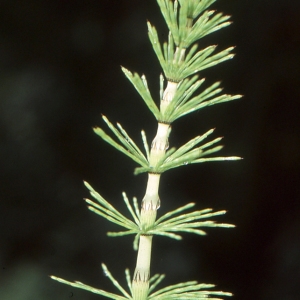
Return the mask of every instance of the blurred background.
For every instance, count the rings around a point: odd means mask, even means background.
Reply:
[[[147,36],[146,19],[157,27],[162,41],[166,40],[168,32],[155,0],[98,0],[74,1],[60,0],[0,0],[0,294],[2,300],[66,299],[93,300],[101,297],[53,281],[47,276],[54,275],[73,281],[78,280],[101,289],[116,291],[101,269],[101,262],[105,262],[116,278],[125,285],[124,268],[134,270],[136,255],[132,249],[132,238],[127,237],[114,239],[106,236],[106,232],[119,229],[88,210],[82,198],[89,196],[81,180],[89,181],[99,193],[121,211],[126,211],[121,195],[122,191],[141,200],[145,190],[147,175],[133,176],[134,163],[106,144],[92,132],[92,126],[104,126],[100,113],[105,114],[114,122],[119,122],[141,146],[140,129],[146,130],[150,141],[156,132],[156,122],[120,69],[120,64],[133,71],[146,74],[153,97],[158,101],[160,68]],[[215,126],[214,137],[225,136],[223,155],[240,155],[245,159],[238,162],[212,163],[190,166],[168,172],[162,177],[160,194],[162,203],[160,214],[192,201],[197,202],[197,209],[209,207],[228,210],[228,214],[217,220],[236,224],[236,229],[209,229],[207,237],[185,235],[182,242],[156,237],[154,241],[152,273],[166,273],[167,277],[160,286],[191,280],[216,284],[218,289],[234,292],[236,300],[295,300],[300,298],[300,217],[300,197],[299,167],[300,161],[299,102],[300,80],[300,2],[296,0],[229,0],[220,0],[211,7],[232,16],[233,25],[201,39],[200,47],[218,43],[220,49],[236,44],[236,58],[203,72],[207,85],[221,79],[226,93],[245,95],[244,99],[207,108],[174,122],[170,144],[176,147]]]

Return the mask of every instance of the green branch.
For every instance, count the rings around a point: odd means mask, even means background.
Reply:
[[[212,284],[200,284],[196,281],[191,281],[168,286],[161,289],[153,293],[151,293],[157,286],[165,277],[165,275],[156,274],[151,277],[149,281],[150,285],[147,300],[196,300],[194,299],[201,300],[209,299],[212,300],[222,300],[219,298],[215,298],[215,296],[232,296],[232,294],[227,292],[217,291],[210,291],[211,287],[212,288],[216,286]],[[130,273],[128,269],[125,270],[125,275],[127,284],[129,289],[129,294],[112,275],[109,271],[105,264],[102,263],[102,268],[104,273],[122,295],[120,295],[95,288],[78,281],[73,282],[54,276],[50,276],[50,278],[57,281],[67,285],[81,289],[83,289],[107,298],[117,300],[135,300],[132,296],[132,286]]]
[[[142,224],[136,198],[132,199],[134,204],[132,207],[126,195],[123,191],[123,199],[129,212],[133,219],[133,221],[123,215],[110,204],[86,182],[84,182],[90,193],[98,202],[98,204],[88,199],[85,201],[90,205],[88,208],[95,213],[111,222],[116,224],[126,229],[125,231],[112,232],[108,232],[108,235],[114,237],[123,236],[133,234],[137,235],[134,241],[134,249],[137,250],[137,237],[141,235],[160,235],[179,240],[183,238],[177,233],[193,233],[199,235],[206,235],[206,232],[202,229],[198,229],[205,227],[217,227],[230,228],[235,226],[231,224],[221,223],[206,220],[198,222],[199,220],[206,219],[225,214],[226,210],[214,212],[210,208],[187,213],[179,214],[195,206],[195,203],[190,203],[176,209],[167,213],[154,222],[155,223],[146,228]]]
[[[220,141],[222,138],[217,138],[199,147],[195,148],[194,147],[210,135],[214,130],[210,130],[201,136],[196,137],[185,144],[178,149],[172,148],[164,154],[161,160],[157,162],[155,166],[151,165],[150,160],[150,152],[145,132],[142,130],[142,139],[146,154],[146,157],[139,148],[119,123],[115,128],[104,115],[103,119],[119,141],[119,143],[114,140],[100,128],[94,128],[95,133],[115,148],[130,158],[141,166],[135,169],[135,174],[139,174],[144,172],[157,173],[162,173],[170,169],[194,163],[200,163],[210,161],[216,161],[237,160],[242,158],[234,156],[224,157],[213,157],[203,158],[203,157],[221,150],[223,146],[217,146],[209,149],[209,147]],[[212,92],[210,88],[210,92],[203,93],[203,98],[206,99],[208,94]],[[184,108],[180,110],[184,112]],[[203,103],[209,102],[207,101]]]
[[[231,52],[235,47],[231,47],[227,48],[213,55],[212,55],[216,48],[216,45],[209,46],[197,52],[197,45],[193,46],[185,58],[179,53],[184,53],[186,48],[182,47],[174,48],[174,42],[173,37],[170,33],[169,36],[168,43],[163,43],[163,49],[161,47],[156,29],[148,21],[148,33],[150,41],[162,68],[167,79],[175,82],[179,82],[187,77],[205,69],[209,68],[234,57],[234,56]]]
[[[182,48],[187,48],[193,44],[194,42],[207,35],[230,25],[230,16],[225,16],[221,13],[215,14],[215,10],[206,10],[209,6],[215,2],[215,0],[200,1],[188,0],[179,0],[180,5],[180,9],[178,9],[178,1],[164,0],[157,0],[164,18],[168,27],[174,38],[175,46]],[[196,22],[193,25],[193,21],[197,18]]]

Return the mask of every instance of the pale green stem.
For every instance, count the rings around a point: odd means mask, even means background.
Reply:
[[[160,107],[160,111],[163,113],[164,113],[167,107],[174,97],[175,94],[177,90],[178,84],[177,82],[168,81],[167,86],[163,94],[163,99],[161,99]]]
[[[141,235],[140,238],[136,266],[132,283],[132,295],[134,300],[146,300],[147,298],[149,287],[150,267],[152,243],[152,236]],[[142,228],[146,229],[150,227],[154,224],[159,206],[160,206],[160,201],[158,191],[159,190],[160,174],[150,173],[149,172],[146,192],[142,202],[140,218]],[[151,146],[150,159],[150,163],[154,167],[164,154],[168,145],[169,125],[160,123],[158,125],[157,134]]]
[[[175,50],[180,49],[179,60],[179,64],[183,62],[185,58],[185,56],[186,48],[180,48],[182,49],[178,48]]]
[[[139,242],[139,249],[137,259],[137,266],[134,274],[132,286],[132,292],[134,300],[146,300],[148,295],[149,286],[150,270],[151,253],[152,245],[152,237],[154,236],[149,236],[141,235]]]
[[[181,64],[183,61],[185,57],[186,48],[182,47],[176,47],[176,48],[173,60],[173,64]]]
[[[132,283],[132,295],[134,300],[146,300],[147,298],[149,288],[150,268],[151,257],[152,243],[152,235],[140,235],[139,245],[136,266]],[[140,218],[143,229],[151,227],[154,223],[156,218],[157,210],[160,205],[160,201],[158,193],[160,178],[160,174],[156,174],[148,173],[148,180],[146,192],[142,202],[141,213]]]
[[[177,90],[179,82],[176,82],[168,80],[167,86],[163,94],[163,98],[161,100],[160,106],[160,110],[163,114],[164,113],[169,104],[173,99]],[[175,55],[174,56],[173,63],[181,64],[184,61],[186,49],[184,48],[176,47]]]
[[[152,243],[152,235],[141,235],[140,238],[136,266],[132,283],[132,295],[134,300],[147,300],[149,286],[150,270]],[[160,206],[160,199],[158,194],[160,178],[160,174],[153,173],[149,173],[146,191],[145,195],[142,201],[141,212],[140,217],[142,229],[151,228],[156,220],[157,210]],[[158,123],[158,127],[156,135],[151,145],[150,160],[149,158],[150,165],[154,168],[156,167],[158,162],[162,159],[169,146],[168,138],[170,133],[170,124]],[[178,83],[170,81],[169,80],[167,86],[163,94],[163,99],[161,99],[161,105],[160,107],[161,111],[165,110],[169,104],[173,99],[178,87]],[[180,55],[179,61],[183,60],[185,53],[185,49],[180,49]],[[179,51],[178,47],[176,51]]]
[[[158,123],[158,126],[157,133],[151,145],[151,149],[149,162],[151,167],[156,167],[158,162],[164,155],[169,146],[168,138],[170,131],[170,124]]]
[[[160,177],[160,174],[155,174],[149,173],[148,176],[148,181],[147,186],[146,193],[142,201],[141,212],[141,216],[140,218],[143,229],[147,229],[148,228],[154,224],[156,217],[157,210],[160,206],[160,201],[158,193]]]

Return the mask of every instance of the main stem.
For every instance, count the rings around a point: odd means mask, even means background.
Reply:
[[[136,266],[132,283],[132,295],[134,300],[147,300],[149,287],[152,241],[153,235],[141,235],[140,238]],[[142,202],[140,218],[143,229],[151,228],[154,224],[157,214],[157,210],[160,206],[160,200],[158,192],[161,174],[153,173],[149,173],[146,192]],[[170,124],[158,122],[158,127],[156,135],[151,145],[150,158],[149,160],[152,167],[156,167],[159,161],[164,157],[165,153],[169,146],[168,138],[170,133],[171,128]],[[178,87],[178,82],[168,80],[167,86],[163,94],[163,99],[161,99],[160,108],[162,113],[166,110],[168,106],[173,99]],[[184,60],[185,53],[185,49],[180,49],[178,46],[175,53],[175,57],[179,55],[178,63]]]
[[[139,244],[136,266],[132,283],[132,295],[134,300],[147,300],[149,288],[150,270],[152,243],[153,235],[140,235]],[[153,173],[149,173],[146,192],[142,202],[140,217],[142,229],[147,229],[153,227],[157,214],[157,210],[160,206],[160,200],[158,192],[161,174]],[[170,133],[171,128],[170,124],[158,122],[158,126],[157,133],[151,145],[150,157],[149,159],[151,167],[156,167],[158,162],[164,157],[165,153],[169,146],[168,138]],[[160,110],[163,114],[175,96],[179,83],[169,78],[160,103]],[[174,55],[173,64],[180,64],[184,61],[186,48],[177,46]],[[193,20],[189,18],[186,25],[188,31],[192,26]]]
[[[149,287],[152,241],[153,235],[141,235],[139,241],[139,245],[137,257],[137,261],[132,283],[132,295],[134,300],[147,300]],[[158,192],[161,174],[153,173],[148,173],[148,181],[145,195],[142,201],[140,218],[142,227],[144,230],[152,227],[156,219],[157,210],[160,206],[160,200]],[[169,146],[168,138],[170,131],[170,124],[160,123],[159,121],[158,126],[157,133],[151,145],[150,158],[150,166],[155,167],[160,160],[164,157],[165,153]],[[161,110],[166,109],[168,105],[173,99],[177,89],[178,83],[169,81],[163,95],[163,99],[161,99]]]

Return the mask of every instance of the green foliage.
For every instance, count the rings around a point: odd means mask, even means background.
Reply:
[[[161,117],[161,116],[160,112],[155,103],[150,93],[145,75],[141,77],[136,73],[133,74],[129,71],[126,68],[122,67],[122,70],[126,76],[131,82],[142,98],[146,104],[148,108],[152,113],[158,121]]]
[[[220,86],[221,82],[217,82],[208,87],[196,96],[192,97],[196,90],[201,86],[205,79],[204,78],[199,80],[197,74],[191,78],[183,80],[179,85],[178,89],[172,101],[164,112],[162,117],[162,121],[167,123],[171,123],[177,119],[188,114],[209,106],[234,100],[239,99],[243,96],[241,95],[235,95],[223,94],[219,95],[222,90]]]
[[[137,243],[140,235],[160,235],[179,240],[183,238],[177,233],[193,233],[199,235],[206,235],[206,232],[197,228],[210,227],[220,227],[227,228],[234,227],[234,225],[223,223],[217,223],[211,220],[197,221],[225,214],[226,210],[214,212],[211,208],[181,214],[179,214],[195,206],[195,203],[190,203],[167,213],[161,217],[148,227],[145,227],[141,221],[140,214],[136,198],[133,198],[133,207],[130,203],[125,192],[123,192],[123,199],[129,212],[133,219],[133,221],[127,218],[116,209],[98,193],[93,189],[91,185],[84,181],[85,186],[89,189],[91,195],[98,203],[85,199],[89,205],[88,208],[95,213],[111,222],[116,224],[126,229],[126,231],[112,232],[108,232],[108,235],[114,237],[135,234],[136,236],[134,240],[134,249],[137,250]]]
[[[120,124],[117,124],[118,129],[111,124],[107,118],[103,116],[104,120],[110,129],[121,143],[116,142],[99,127],[94,128],[95,133],[112,146],[133,160],[141,166],[135,169],[135,174],[139,174],[144,172],[157,173],[162,173],[170,169],[190,164],[207,162],[210,161],[227,161],[238,160],[242,158],[236,156],[222,157],[204,157],[222,149],[224,146],[217,146],[211,147],[222,139],[220,137],[210,141],[201,146],[194,148],[207,137],[215,131],[212,129],[200,136],[194,138],[176,150],[176,148],[172,148],[168,151],[165,154],[155,165],[150,165],[149,152],[149,147],[147,141],[145,132],[142,130],[142,137],[144,146],[146,153],[146,157],[141,151]]]
[[[104,273],[118,290],[120,295],[91,287],[78,281],[72,282],[54,276],[50,278],[74,287],[80,288],[111,299],[122,300],[130,299],[135,300],[188,300],[203,299],[220,300],[220,297],[233,295],[229,293],[209,290],[215,285],[207,284],[200,284],[195,281],[176,284],[154,291],[158,284],[163,280],[164,276],[157,274],[149,279],[152,235],[160,235],[178,240],[182,239],[181,233],[191,233],[199,235],[205,235],[204,227],[220,227],[229,228],[235,225],[223,223],[217,223],[209,218],[225,214],[224,210],[214,212],[211,208],[193,211],[187,211],[194,207],[196,203],[189,203],[165,214],[155,221],[158,198],[158,191],[160,174],[178,167],[190,164],[212,161],[228,161],[242,159],[236,156],[209,156],[221,150],[224,146],[217,144],[223,139],[219,137],[209,140],[205,140],[214,132],[214,128],[194,138],[178,148],[171,148],[167,152],[170,124],[179,118],[208,106],[239,99],[241,95],[223,94],[219,81],[204,87],[205,78],[200,78],[196,73],[233,58],[233,47],[229,47],[216,53],[216,45],[211,45],[199,50],[196,41],[231,24],[230,17],[207,9],[217,0],[157,0],[159,6],[169,30],[168,40],[161,44],[155,27],[148,22],[148,33],[149,39],[163,71],[164,75],[160,75],[160,98],[156,102],[152,97],[145,75],[141,76],[122,67],[122,71],[137,91],[156,120],[160,123],[158,132],[150,150],[145,132],[141,131],[144,153],[119,123],[115,127],[104,115],[102,118],[110,130],[114,138],[109,135],[101,128],[94,128],[95,133],[110,145],[130,158],[139,165],[133,173],[137,174],[148,172],[153,179],[148,181],[145,198],[148,204],[140,210],[136,197],[130,202],[125,192],[121,193],[130,215],[130,219],[121,213],[98,193],[86,182],[84,182],[94,200],[85,199],[90,210],[111,222],[122,227],[122,231],[108,232],[108,235],[114,237],[135,234],[133,248],[137,251],[139,240],[148,242],[139,248],[137,263],[141,262],[142,267],[136,269],[133,282],[128,269],[125,274],[129,292],[125,290],[111,274],[103,263],[102,266]],[[164,82],[164,76],[168,82],[166,88]]]
[[[117,125],[118,129],[112,125],[106,117],[102,116],[104,121],[105,121],[109,128],[114,134],[116,136],[120,143],[116,142],[99,127],[94,128],[94,132],[104,140],[112,146],[121,152],[129,157],[141,166],[147,168],[149,164],[148,161],[148,157],[146,158],[135,143],[129,136],[125,130],[123,129],[119,123]],[[146,144],[145,132],[142,136],[147,155],[149,151],[148,143]]]
[[[174,82],[179,82],[184,79],[198,72],[218,64],[229,59],[233,58],[234,56],[231,52],[235,47],[230,47],[219,52],[213,55],[211,54],[216,50],[216,45],[209,46],[204,49],[197,51],[198,46],[194,45],[189,51],[185,59],[183,53],[185,52],[185,48],[178,48],[174,49],[174,43],[172,35],[169,34],[169,38],[168,43],[163,43],[163,51],[160,45],[157,32],[155,28],[148,22],[149,37],[152,44],[154,50],[162,68],[167,79]]]
[[[231,16],[225,16],[221,13],[216,14],[214,10],[205,10],[217,0],[198,1],[192,0],[179,0],[180,6],[180,10],[178,10],[178,1],[164,0],[157,0],[164,18],[171,33],[174,38],[174,42],[177,47],[183,48],[187,48],[200,39],[207,35],[231,24],[229,20]],[[193,20],[199,17],[194,24],[193,25]]]
[[[206,299],[215,300],[222,300],[219,298],[215,298],[215,296],[232,296],[232,294],[227,292],[217,291],[212,291],[208,290],[216,286],[209,284],[200,284],[196,281],[191,281],[177,284],[166,287],[156,291],[156,292],[151,293],[156,287],[165,277],[165,275],[156,274],[150,278],[150,286],[148,295],[147,300],[168,300],[172,299],[181,300],[202,300]],[[92,287],[81,282],[77,281],[73,282],[65,280],[61,278],[54,276],[49,276],[54,280],[78,288],[86,290],[99,295],[104,296],[107,298],[118,300],[133,300],[135,299],[131,296],[132,292],[132,288],[130,272],[127,268],[125,271],[125,275],[127,284],[129,289],[129,293],[124,289],[112,275],[107,268],[105,264],[102,264],[102,268],[104,273],[110,280],[123,296]]]
[[[191,78],[189,78],[178,80],[180,83],[176,92],[174,98],[165,111],[160,111],[154,101],[150,93],[145,75],[141,77],[136,73],[133,74],[125,68],[122,67],[123,72],[133,85],[134,86],[157,121],[164,123],[171,123],[182,116],[201,109],[205,107],[233,100],[240,99],[243,95],[232,95],[226,94],[218,95],[221,93],[220,82],[216,82],[202,91],[199,95],[192,97],[205,80],[204,78],[197,80],[198,76],[196,75]],[[181,68],[177,68],[178,76],[185,78],[184,73]],[[171,65],[167,62],[163,64],[167,67]],[[168,79],[171,76],[165,75]],[[169,74],[167,69],[165,73]]]

